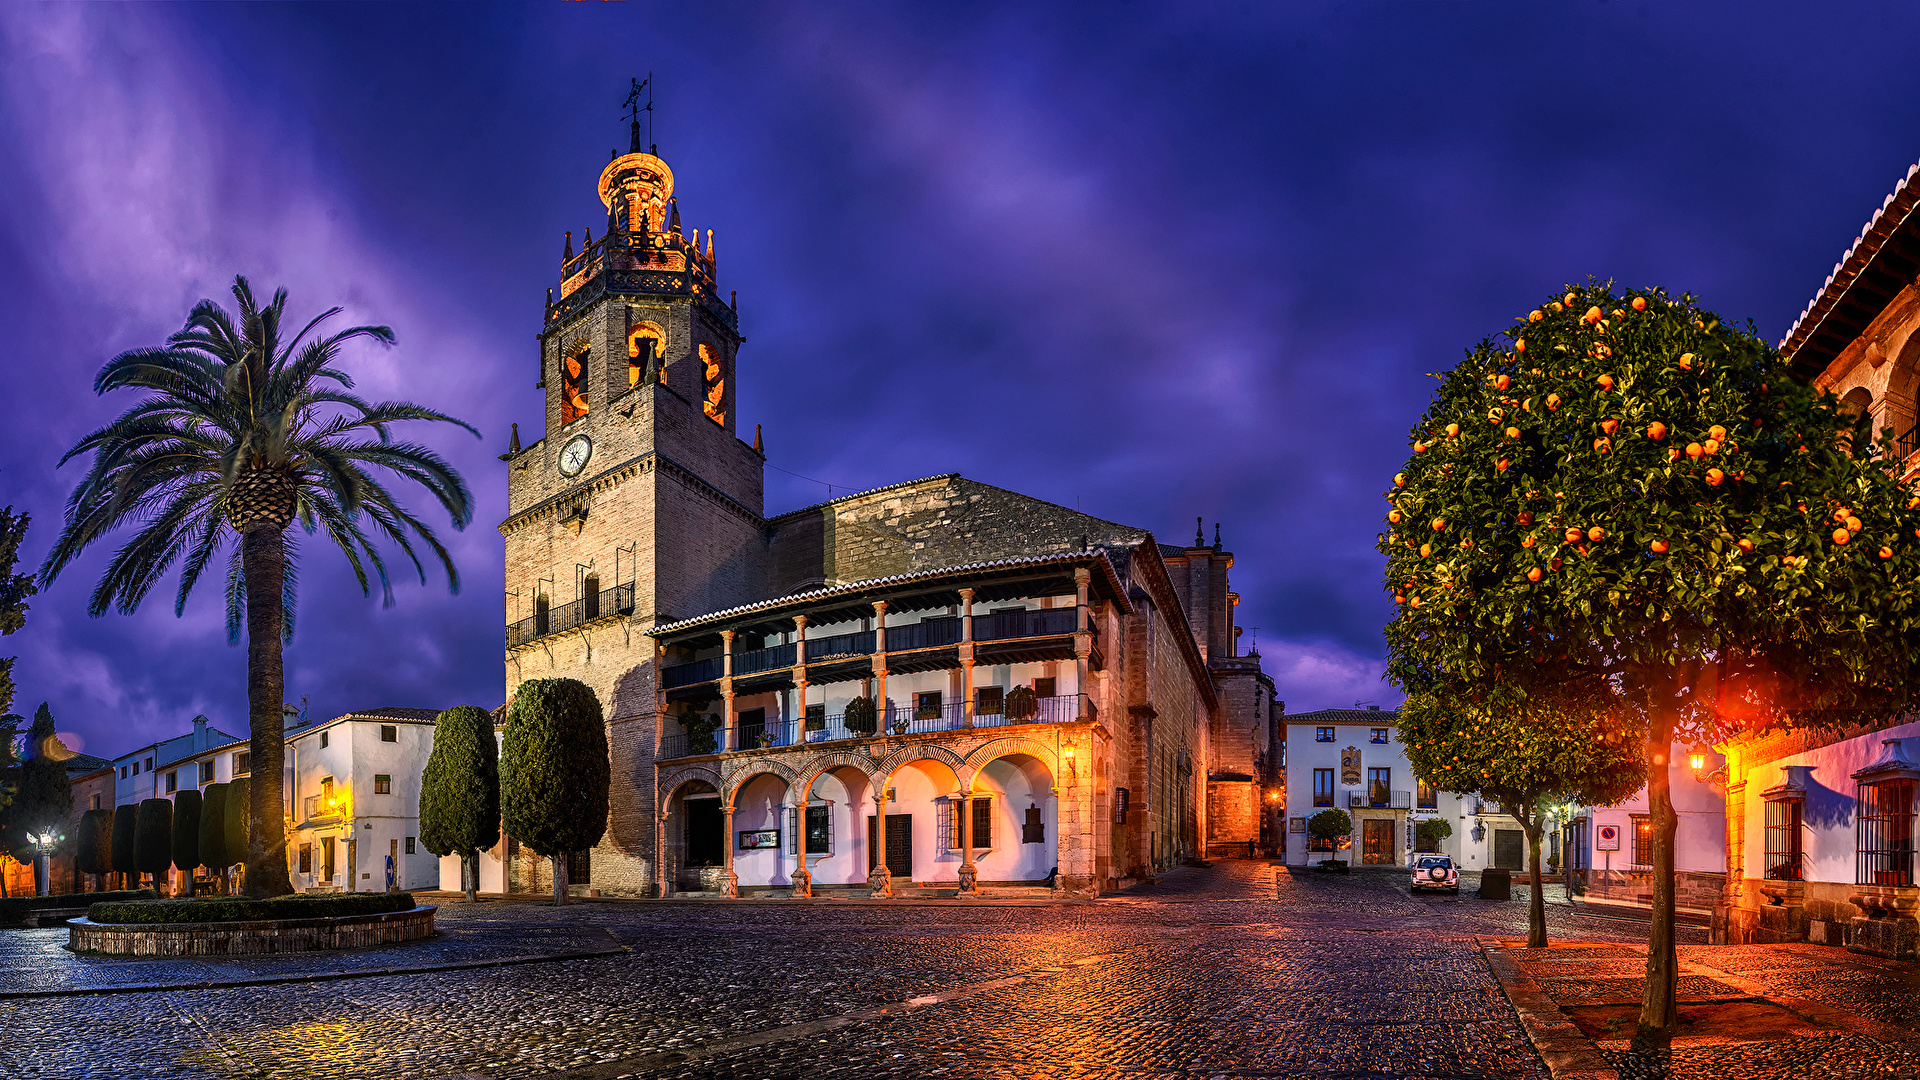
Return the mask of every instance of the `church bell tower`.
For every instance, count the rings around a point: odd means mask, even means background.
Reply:
[[[540,332],[536,388],[544,392],[545,435],[522,447],[517,432],[508,452],[509,517],[500,525],[505,547],[506,701],[525,679],[566,676],[593,686],[608,718],[614,781],[611,828],[594,855],[593,886],[617,894],[649,891],[653,847],[652,750],[656,743],[652,625],[760,599],[765,595],[762,453],[737,437],[736,355],[742,342],[734,303],[719,292],[713,233],[684,227],[671,168],[640,137],[636,121],[628,153],[614,154],[595,182],[605,225],[565,235],[557,286],[548,290]]]

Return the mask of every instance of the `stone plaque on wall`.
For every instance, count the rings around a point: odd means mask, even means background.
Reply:
[[[1357,747],[1350,746],[1342,751],[1341,758],[1341,781],[1343,785],[1357,785],[1361,783],[1361,753]]]

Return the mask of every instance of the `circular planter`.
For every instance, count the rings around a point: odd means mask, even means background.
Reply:
[[[351,916],[271,920],[241,920],[195,923],[104,924],[81,918],[69,920],[69,950],[79,953],[121,956],[176,956],[261,955],[351,948],[417,940],[434,935],[434,906],[422,906],[403,911]]]

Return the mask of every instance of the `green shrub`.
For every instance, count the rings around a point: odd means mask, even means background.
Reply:
[[[716,753],[719,749],[717,733],[722,723],[720,715],[682,715],[679,720],[687,738],[687,753],[692,754]]]
[[[157,885],[172,862],[173,805],[170,800],[163,798],[149,798],[141,801],[138,806],[134,843],[134,864],[139,872],[153,875]]]
[[[1311,816],[1306,824],[1309,836],[1316,840],[1335,841],[1350,834],[1352,830],[1352,820],[1345,811],[1337,809],[1325,809]]]
[[[190,881],[193,871],[199,864],[199,839],[202,796],[198,789],[186,789],[178,792],[174,800],[172,844],[172,863],[183,874],[183,881]]]
[[[137,872],[135,861],[135,835],[138,812],[137,805],[129,804],[116,807],[114,811],[110,847],[110,866],[115,873],[129,874]]]
[[[1004,716],[1009,722],[1034,719],[1038,712],[1038,699],[1034,690],[1029,686],[1018,686],[1010,690],[1005,697],[1002,706]]]
[[[204,789],[201,808],[197,847],[200,864],[217,875],[234,861],[226,856],[226,810],[229,788],[227,783],[214,783]]]
[[[28,914],[40,910],[83,907],[96,902],[146,900],[155,898],[158,894],[152,889],[41,896],[15,897],[0,900],[0,926],[18,925]]]
[[[111,851],[114,810],[109,808],[87,810],[82,816],[76,840],[76,860],[80,871],[89,874],[104,875],[112,872]]]
[[[1424,820],[1416,827],[1416,838],[1420,850],[1426,852],[1439,852],[1440,842],[1453,834],[1452,826],[1446,819],[1437,817]]]
[[[244,920],[279,920],[366,915],[409,910],[416,905],[410,893],[340,893],[336,894],[292,894],[264,899],[221,897],[96,903],[88,910],[89,921],[110,924],[218,922]]]
[[[501,806],[504,831],[535,852],[548,857],[553,869],[555,905],[567,903],[566,854],[595,846],[606,831],[611,767],[602,708],[592,689],[575,679],[532,679],[519,685],[507,714],[501,757]]]
[[[223,853],[229,864],[246,864],[249,856],[251,796],[250,778],[242,777],[229,782],[225,809],[225,847]]]

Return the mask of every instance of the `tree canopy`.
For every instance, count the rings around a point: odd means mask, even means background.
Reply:
[[[56,727],[47,704],[43,703],[37,709],[27,736],[25,756],[16,770],[17,786],[13,803],[5,812],[8,819],[7,838],[16,857],[24,859],[51,851],[58,840],[42,849],[35,844],[34,837],[64,832],[72,814],[72,792],[66,772],[67,754],[57,738]]]
[[[214,783],[203,789],[196,844],[199,864],[217,873],[236,862],[237,858],[229,855],[227,844],[227,806],[229,785],[225,783]]]
[[[156,797],[143,800],[138,804],[134,841],[134,867],[139,872],[153,875],[156,889],[172,861],[173,804],[169,799]]]
[[[610,762],[601,704],[590,688],[575,679],[533,679],[519,685],[507,716],[503,738],[501,769],[501,801],[506,832],[553,863],[556,903],[565,903],[565,854],[597,845],[607,826]]]
[[[173,824],[171,845],[173,865],[189,880],[200,863],[199,842],[201,813],[203,805],[203,796],[197,788],[185,788],[174,796]]]
[[[138,807],[134,804],[115,806],[110,836],[109,859],[112,871],[123,874],[138,873],[135,855],[135,842]]]
[[[111,853],[114,811],[111,807],[87,810],[82,816],[75,846],[78,869],[83,873],[103,875],[112,872]]]
[[[1595,284],[1565,290],[1476,347],[1441,379],[1436,399],[1408,438],[1412,453],[1389,491],[1388,529],[1378,538],[1397,612],[1387,629],[1390,677],[1411,694],[1472,686],[1485,713],[1525,715],[1547,676],[1609,696],[1614,715],[1638,714],[1645,723],[1650,802],[1655,822],[1655,910],[1642,1029],[1666,1033],[1676,1023],[1672,926],[1672,810],[1665,774],[1674,738],[1710,742],[1720,735],[1784,724],[1835,726],[1891,719],[1911,704],[1920,658],[1920,503],[1884,468],[1866,418],[1794,378],[1783,358],[1750,330],[1734,329],[1689,296]]]

